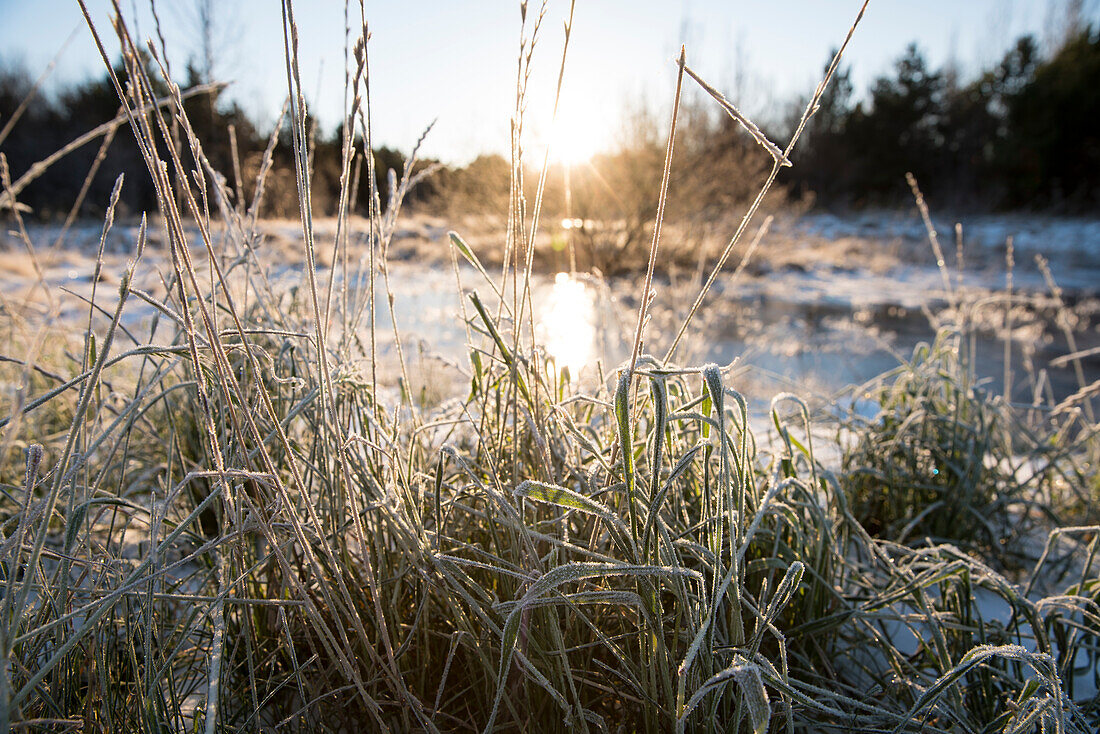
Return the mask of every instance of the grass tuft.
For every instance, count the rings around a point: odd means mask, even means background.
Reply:
[[[247,207],[208,163],[165,66],[148,67],[122,16],[113,23],[129,82],[112,78],[160,201],[159,217],[143,220],[132,259],[116,293],[92,290],[84,319],[60,340],[6,313],[3,329],[26,356],[5,361],[0,473],[0,729],[443,731],[1094,731],[1099,721],[1100,594],[1093,503],[1098,493],[1093,384],[1052,406],[1021,406],[986,391],[975,379],[964,320],[878,383],[873,417],[850,421],[828,447],[804,400],[779,394],[767,415],[755,415],[727,369],[675,365],[669,361],[798,136],[781,150],[692,71],[688,72],[771,154],[775,169],[706,280],[664,360],[647,353],[649,290],[661,231],[658,213],[630,359],[610,382],[579,383],[550,366],[535,342],[529,277],[540,202],[525,201],[518,114],[506,263],[495,279],[463,236],[450,233],[457,279],[459,254],[493,293],[460,299],[470,358],[460,396],[439,402],[415,397],[387,265],[403,198],[417,182],[412,156],[382,205],[371,153],[365,8],[349,54],[358,65],[347,98],[342,184],[327,283],[314,272],[322,242],[312,219],[309,118],[300,90],[293,2],[283,0],[286,65],[306,270],[288,287],[271,267],[257,223],[267,166]],[[349,258],[353,172],[365,168],[370,191],[362,266]],[[521,112],[542,17],[523,4],[516,108]],[[675,135],[675,114],[669,132],[662,199]],[[1046,544],[1021,571],[1035,537]],[[85,14],[105,59],[104,39]],[[392,336],[378,318],[389,307]],[[828,76],[802,118],[812,115]],[[831,471],[821,457],[844,455]]]

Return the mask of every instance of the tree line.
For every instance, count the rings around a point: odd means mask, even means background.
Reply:
[[[988,209],[1050,208],[1074,212],[1095,210],[1100,198],[1100,34],[1090,25],[1070,33],[1057,49],[1045,56],[1033,36],[1020,37],[998,63],[965,81],[951,68],[932,69],[917,46],[910,45],[889,74],[878,77],[862,99],[855,101],[848,67],[841,70],[824,96],[786,180],[796,191],[813,192],[819,202],[834,205],[893,204],[910,196],[903,174],[913,172],[927,195],[947,206]]]
[[[893,206],[910,198],[904,175],[911,171],[936,206],[971,210],[1046,209],[1074,212],[1092,211],[1100,200],[1100,31],[1088,25],[1069,34],[1058,47],[1044,54],[1033,36],[1020,37],[998,63],[965,80],[950,66],[934,70],[916,45],[909,45],[889,73],[876,78],[864,95],[856,95],[849,66],[839,68],[781,181],[788,196],[830,207]],[[118,174],[127,175],[121,201],[125,212],[155,209],[155,195],[132,135],[123,125],[109,129],[45,169],[35,165],[123,111],[108,75],[41,94],[26,71],[8,64],[0,69],[0,146],[19,205],[32,216],[44,219],[63,217],[76,205],[81,216],[101,214]],[[188,68],[184,107],[212,168],[226,176],[225,188],[247,207],[253,198],[265,151],[275,139],[260,215],[296,216],[297,192],[288,125],[264,132],[220,87],[203,88],[201,72]],[[707,216],[737,203],[737,192],[766,171],[766,161],[731,121],[697,109],[687,111],[673,180],[680,183],[681,211]],[[631,120],[617,150],[598,156],[572,179],[571,205],[585,215],[603,209],[633,211],[641,223],[650,212],[662,145],[652,114]],[[445,210],[487,213],[506,211],[510,163],[498,155],[484,155],[464,166],[445,166],[436,161],[417,161],[413,172],[433,167],[405,201]],[[326,136],[315,124],[311,131],[312,193],[318,214],[334,210],[340,184],[343,129]],[[373,151],[378,190],[384,206],[389,194],[391,168],[401,177],[407,161],[404,153],[383,146]],[[564,210],[566,198],[555,178],[546,191],[550,211]],[[772,139],[787,140],[793,121],[770,125]],[[354,208],[366,212],[369,186],[359,183]],[[364,180],[367,168],[360,157],[353,171]],[[164,85],[153,91],[167,98]]]

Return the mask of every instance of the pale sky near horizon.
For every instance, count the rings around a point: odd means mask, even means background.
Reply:
[[[610,147],[628,106],[667,108],[674,88],[676,53],[686,43],[688,63],[750,115],[779,117],[786,99],[813,91],[830,48],[840,45],[863,0],[577,0],[565,75],[561,117],[590,153]],[[409,0],[402,2],[368,2],[373,129],[376,143],[408,150],[428,123],[438,119],[421,152],[456,164],[484,152],[506,152],[513,104],[520,25],[519,0]],[[858,94],[889,68],[910,41],[916,42],[934,67],[953,59],[965,75],[998,60],[1015,38],[1026,32],[1043,39],[1064,0],[872,0],[846,56]],[[280,0],[220,0],[217,18],[217,74],[233,83],[229,93],[251,114],[265,124],[272,122],[286,93]],[[75,0],[0,0],[0,63],[21,63],[36,77],[75,30],[53,76],[62,84],[100,75],[102,66]],[[344,73],[344,3],[337,0],[295,1],[294,7],[301,38],[302,82],[314,112],[330,130],[342,115]],[[527,124],[532,135],[543,136],[548,130],[569,0],[549,0],[530,82]],[[189,56],[195,55],[193,0],[158,0],[157,5],[175,73],[180,76]],[[119,0],[124,16],[143,38],[156,35],[147,0]],[[109,0],[85,0],[103,36],[110,35]],[[1100,21],[1100,0],[1084,0],[1086,19]],[[539,1],[529,1],[529,22],[538,11]],[[112,36],[104,40],[111,54],[118,48]]]

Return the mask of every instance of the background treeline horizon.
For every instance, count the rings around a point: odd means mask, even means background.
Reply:
[[[916,44],[909,45],[889,72],[876,78],[863,95],[857,95],[848,66],[841,65],[780,180],[785,199],[838,210],[907,205],[911,199],[904,173],[913,172],[933,206],[950,211],[1038,210],[1070,214],[1092,213],[1100,201],[1100,30],[1086,24],[1070,30],[1060,44],[1045,53],[1032,35],[1020,37],[1000,61],[966,79],[949,65],[932,69]],[[107,74],[44,93],[25,69],[9,63],[0,65],[0,147],[19,203],[30,217],[45,220],[64,218],[76,205],[80,216],[100,216],[119,173],[127,176],[121,199],[124,214],[156,209],[155,195],[131,132],[123,126],[96,137],[43,170],[35,165],[120,113],[116,92]],[[569,171],[568,196],[561,166],[548,177],[544,208],[548,214],[624,221],[630,239],[641,238],[655,207],[667,121],[652,109],[626,110],[616,147]],[[678,139],[669,216],[702,220],[719,218],[756,189],[771,165],[768,156],[707,99],[688,100]],[[264,131],[220,87],[188,97],[184,104],[212,168],[223,174],[231,198],[250,203],[270,138],[276,139],[259,215],[271,217],[296,216],[297,200],[289,127]],[[511,163],[500,155],[486,154],[461,167],[430,160],[417,161],[412,170],[433,169],[406,198],[408,205],[447,214],[505,214]],[[328,136],[315,126],[312,132],[313,198],[317,215],[333,212],[340,185],[342,126]],[[382,146],[373,150],[383,206],[389,191],[389,169],[402,176],[406,153]],[[763,127],[781,146],[789,139],[810,93],[783,106],[791,112]],[[185,90],[198,88],[205,76],[194,65],[187,67]],[[353,211],[365,213],[368,186],[360,185]],[[541,164],[541,152],[528,151],[528,164]],[[0,209],[9,208],[8,196],[0,193]],[[367,175],[360,156],[354,171]]]

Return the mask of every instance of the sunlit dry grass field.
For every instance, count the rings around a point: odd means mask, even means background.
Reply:
[[[931,314],[935,334],[886,373],[839,398],[831,394],[746,394],[740,366],[691,362],[717,334],[715,283],[746,268],[772,218],[771,189],[839,63],[839,53],[789,142],[775,143],[691,69],[691,48],[680,55],[658,202],[646,229],[619,363],[567,348],[584,319],[567,310],[565,336],[536,328],[535,297],[537,247],[561,258],[564,299],[578,297],[557,222],[540,221],[546,160],[525,161],[517,139],[507,215],[490,229],[448,214],[401,219],[403,200],[418,182],[411,157],[382,200],[373,168],[365,34],[353,45],[339,199],[323,216],[311,203],[311,128],[302,97],[293,2],[283,0],[289,112],[299,214],[278,224],[258,218],[268,167],[261,166],[252,199],[246,201],[208,161],[154,43],[146,65],[123,16],[113,29],[89,25],[101,45],[120,43],[124,62],[111,76],[156,190],[159,210],[116,224],[114,199],[84,255],[51,248],[57,231],[31,227],[11,205],[6,226],[18,247],[0,254],[4,288],[0,374],[0,731],[676,731],[1095,732],[1100,721],[1100,447],[1096,382],[1053,273],[1042,302],[1065,343],[1062,363],[1076,368],[1068,389],[1053,391],[1041,370],[1014,362],[1007,342],[1003,370],[1029,374],[1028,400],[978,378],[978,330],[991,322],[1012,339],[1013,323],[1039,310],[1035,295],[1006,288],[977,300],[966,297],[929,219],[928,257],[942,268],[944,302]],[[759,187],[710,251],[685,254],[662,238],[681,96],[691,86],[732,117],[768,157]],[[425,255],[442,236],[420,288],[448,288],[461,344],[436,363],[401,328],[394,267]],[[677,310],[651,311],[651,290],[670,283],[671,252],[695,275]],[[524,2],[518,79],[538,53],[539,9]],[[91,268],[91,275],[65,291],[50,280],[54,268]],[[350,211],[355,186],[373,187],[367,211]],[[153,75],[175,96],[163,107],[152,105]],[[769,268],[798,259],[794,247],[771,251]],[[526,87],[517,83],[516,120],[522,119]],[[914,202],[929,216],[914,179]]]

